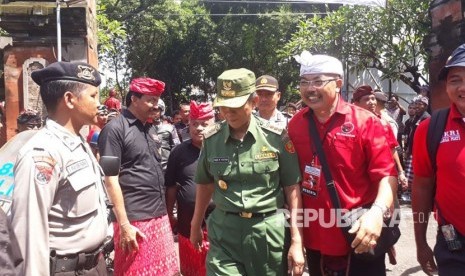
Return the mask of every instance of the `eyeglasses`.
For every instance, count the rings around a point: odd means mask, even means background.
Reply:
[[[300,80],[299,85],[302,88],[306,88],[310,86],[317,88],[321,88],[323,87],[330,82],[333,81],[337,80],[336,77],[335,79],[321,80],[310,80],[312,81],[304,80]]]

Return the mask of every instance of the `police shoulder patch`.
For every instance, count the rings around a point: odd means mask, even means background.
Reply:
[[[33,160],[35,164],[35,174],[34,179],[36,184],[43,185],[48,184],[52,177],[53,171],[57,161],[50,156],[41,154],[42,155],[37,155],[33,156]]]
[[[279,135],[281,135],[285,129],[284,128],[277,125],[272,122],[265,120],[261,120],[259,124],[262,128],[270,131]]]
[[[206,139],[212,136],[217,133],[221,128],[221,123],[216,123],[214,124],[209,126],[205,129],[204,134],[204,138]]]

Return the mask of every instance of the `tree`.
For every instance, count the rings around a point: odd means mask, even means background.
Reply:
[[[116,87],[121,98],[124,98],[124,94],[125,84],[126,82],[123,80],[128,78],[127,74],[121,81],[120,78],[122,71],[128,71],[125,65],[124,50],[124,42],[126,38],[126,31],[121,22],[108,16],[106,12],[107,4],[111,4],[111,0],[102,0],[97,3],[98,43],[99,41],[98,48],[100,62],[105,72],[106,70],[114,74],[114,78],[111,76],[106,76],[107,83],[105,88],[100,92],[102,100],[107,97],[109,89]]]
[[[338,5],[314,5],[266,3],[250,3],[250,1],[236,1],[219,3],[194,0],[175,1],[171,0],[160,1],[152,0],[104,0],[106,4],[105,14],[110,18],[121,22],[127,31],[127,38],[115,47],[116,51],[111,60],[119,62],[123,59],[130,69],[128,77],[148,76],[162,80],[167,84],[163,97],[170,111],[180,102],[192,99],[212,99],[216,93],[215,82],[218,75],[228,69],[245,67],[255,72],[257,77],[263,74],[271,74],[278,79],[283,93],[281,102],[293,101],[299,96],[296,92],[296,82],[298,78],[298,69],[291,57],[278,55],[282,48],[291,38],[293,33],[297,31],[297,23],[305,18],[300,12],[322,11],[336,9]],[[204,93],[195,93],[200,90]]]
[[[421,76],[426,75],[428,56],[421,44],[428,33],[430,24],[428,14],[429,1],[423,0],[389,0],[386,8],[373,8],[362,6],[344,6],[337,10],[329,13],[325,16],[316,16],[300,22],[298,30],[279,54],[284,58],[300,53],[304,49],[314,53],[326,53],[337,57],[346,62],[350,71],[355,72],[370,68],[375,68],[382,72],[382,78],[402,81],[418,92],[421,85],[420,80],[428,81]]]

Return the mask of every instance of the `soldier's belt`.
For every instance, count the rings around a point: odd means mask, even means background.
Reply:
[[[240,217],[249,219],[252,218],[264,218],[269,216],[275,214],[277,210],[272,210],[274,211],[271,211],[263,213],[259,213],[243,212],[235,212],[223,211],[227,214],[230,214],[240,216]]]

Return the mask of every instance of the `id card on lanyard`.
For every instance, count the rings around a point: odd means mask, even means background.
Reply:
[[[321,189],[320,181],[321,171],[321,167],[318,163],[317,157],[314,154],[312,161],[310,165],[305,165],[303,176],[302,187],[302,194],[314,197],[318,197],[318,195]]]

